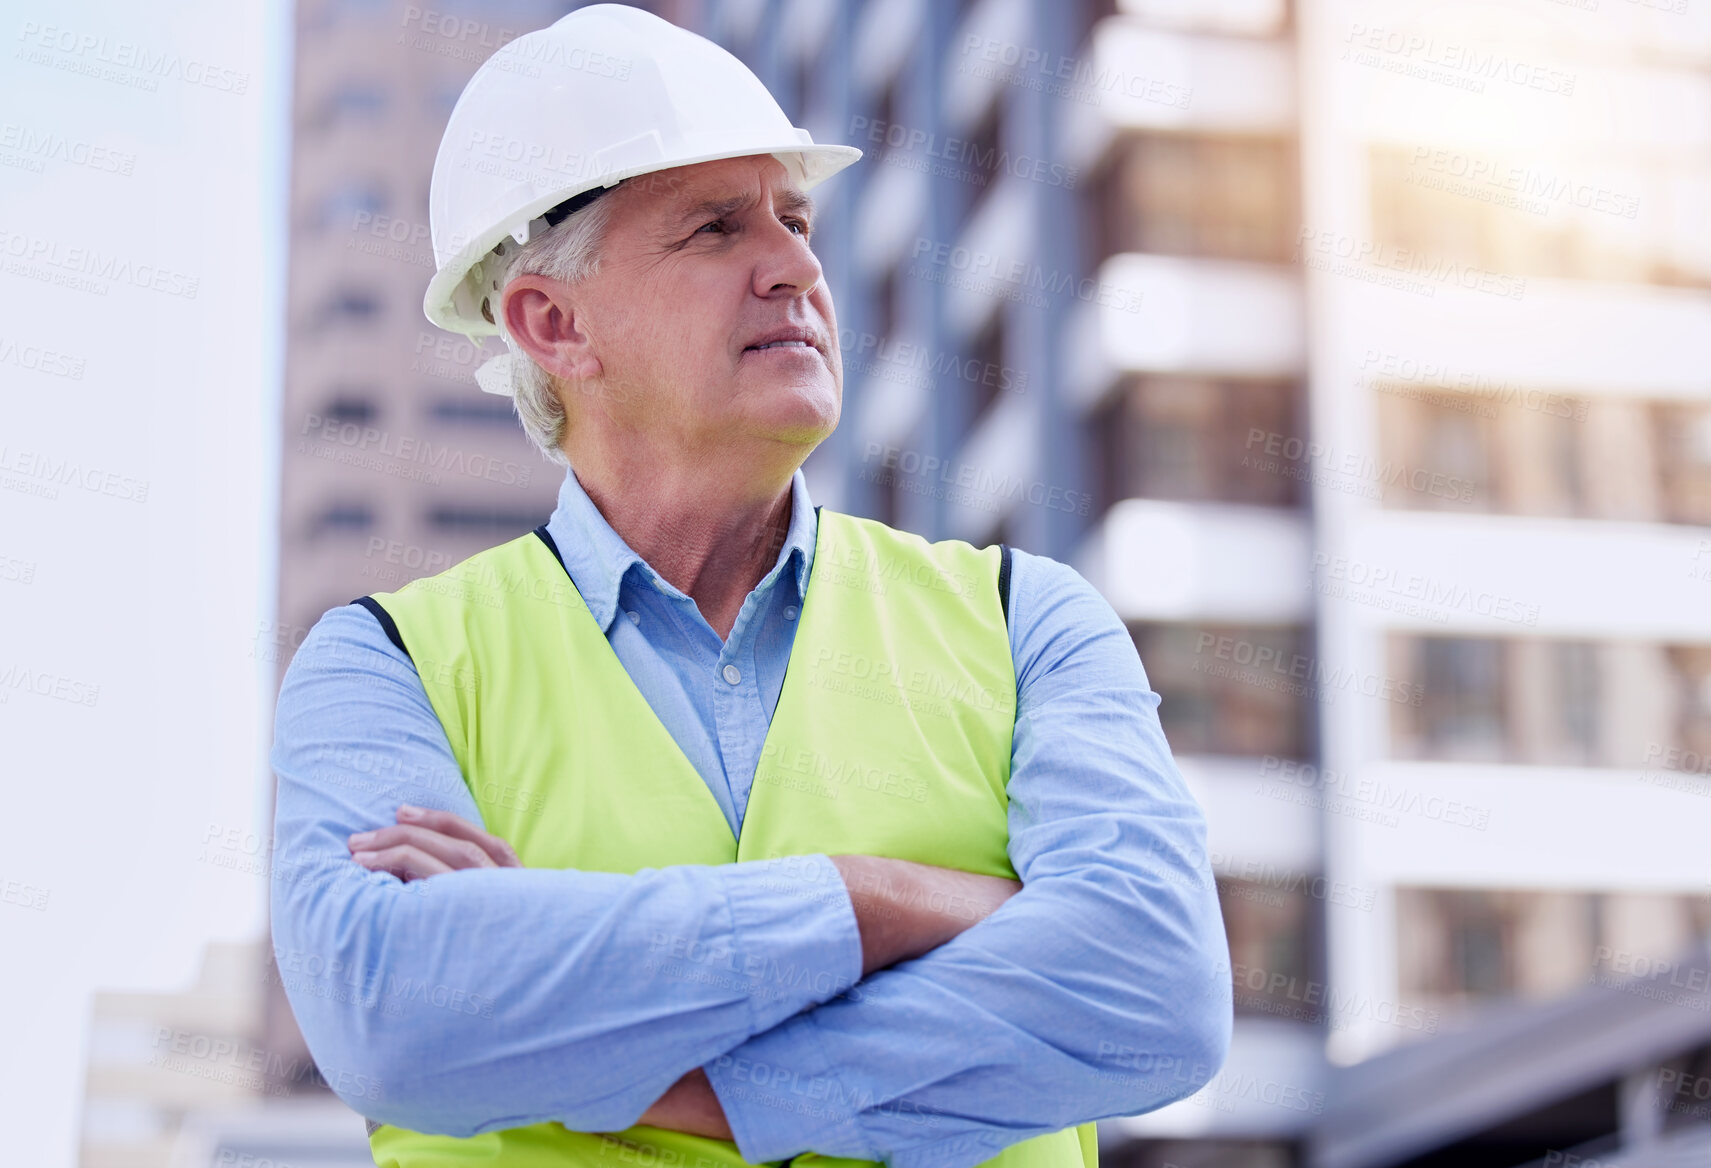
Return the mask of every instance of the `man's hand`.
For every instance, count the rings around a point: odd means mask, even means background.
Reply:
[[[510,843],[448,812],[421,808],[406,804],[398,807],[398,825],[350,835],[347,842],[354,860],[366,868],[390,872],[406,882],[455,870],[484,867],[522,867]]]

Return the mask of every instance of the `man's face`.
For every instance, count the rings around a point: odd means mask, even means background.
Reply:
[[[570,293],[606,390],[595,399],[616,422],[693,451],[755,441],[811,448],[833,431],[841,411],[842,372],[834,307],[810,244],[813,206],[783,165],[769,155],[693,164],[630,180],[617,190],[601,255],[600,271]],[[575,387],[566,391],[572,426],[592,401],[577,402]],[[758,346],[782,337],[793,343]]]

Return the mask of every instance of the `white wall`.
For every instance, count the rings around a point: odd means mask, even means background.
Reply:
[[[274,664],[256,657],[261,620],[272,612],[277,422],[289,5],[188,0],[166,8],[95,0],[59,0],[9,6],[0,106],[0,465],[0,771],[5,807],[0,832],[0,920],[0,998],[7,1003],[0,1086],[9,1162],[56,1168],[74,1163],[90,992],[186,987],[209,940],[260,935],[266,883],[202,860],[207,829],[260,832],[267,793],[264,749]]]

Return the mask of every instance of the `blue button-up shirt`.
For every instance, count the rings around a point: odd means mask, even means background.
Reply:
[[[271,912],[278,977],[328,1084],[359,1113],[408,1129],[462,1136],[553,1120],[579,1132],[623,1130],[690,1068],[704,1066],[746,1160],[759,1163],[811,1151],[919,1168],[972,1166],[1016,1141],[1096,1118],[1145,1112],[1192,1093],[1215,1073],[1230,1040],[1229,956],[1205,850],[1203,817],[1171,759],[1147,679],[1125,627],[1102,597],[1065,564],[1014,551],[1009,626],[1018,690],[1008,811],[1009,857],[1025,888],[990,917],[927,955],[861,979],[860,934],[843,884],[826,856],[646,870],[633,875],[537,869],[466,869],[407,884],[348,859],[347,835],[392,824],[402,801],[482,820],[414,668],[363,607],[328,610],[298,650],[281,686],[271,762],[278,778]],[[619,660],[739,832],[813,565],[816,517],[799,470],[785,545],[722,642],[690,598],[662,578],[613,530],[570,472],[547,525],[571,576]]]

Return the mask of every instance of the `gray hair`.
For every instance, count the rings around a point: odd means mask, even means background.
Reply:
[[[599,271],[603,240],[611,215],[613,200],[609,195],[601,197],[516,249],[501,279],[500,299],[512,280],[523,275],[541,275],[575,285]],[[561,447],[568,419],[554,377],[535,362],[508,333],[502,312],[496,312],[500,335],[510,351],[515,391],[513,403],[526,434],[550,461],[569,466],[569,462]]]

